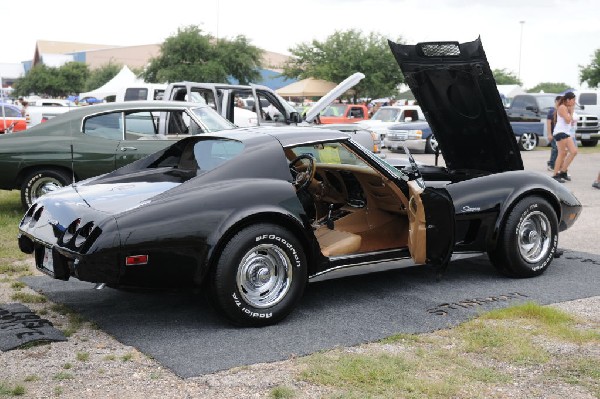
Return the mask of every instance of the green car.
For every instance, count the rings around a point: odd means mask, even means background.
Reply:
[[[0,135],[0,188],[5,190],[20,189],[22,204],[26,209],[41,195],[71,183],[109,172],[173,144],[177,140],[192,135],[228,129],[236,127],[208,106],[177,101],[141,101],[103,104],[81,107],[57,116],[28,130],[16,133]]]

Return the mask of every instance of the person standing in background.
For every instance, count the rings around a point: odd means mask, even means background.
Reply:
[[[553,138],[556,142],[558,150],[558,154],[556,159],[553,178],[559,182],[563,183],[567,181],[571,180],[567,172],[569,166],[577,154],[577,149],[571,136],[572,125],[576,123],[573,114],[575,102],[575,94],[572,92],[568,92],[559,100],[555,116],[555,125],[553,134]]]
[[[553,138],[553,133],[555,125],[555,114],[558,103],[561,98],[560,95],[555,98],[554,106],[549,109],[547,116],[547,137],[551,145],[551,149],[550,158],[547,163],[549,171],[554,171],[555,163],[558,153],[556,142]]]
[[[595,189],[600,189],[600,172],[599,172],[597,177],[595,181],[595,182],[592,183],[592,187],[597,188]]]

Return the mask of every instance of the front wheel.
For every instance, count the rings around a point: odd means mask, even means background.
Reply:
[[[537,145],[537,137],[535,133],[524,133],[520,136],[519,143],[519,148],[522,150],[527,151],[531,151],[535,149]]]
[[[588,140],[581,140],[582,146],[585,147],[595,147],[597,144],[598,143],[598,139],[592,139]]]
[[[280,226],[269,224],[258,224],[244,229],[235,235],[226,245],[211,275],[209,299],[220,313],[236,325],[260,327],[276,323],[286,317],[294,308],[302,296],[307,279],[307,262],[301,245],[293,234]]]
[[[541,275],[549,266],[556,251],[558,240],[558,225],[557,216],[551,205],[543,198],[536,196],[531,196],[523,199],[518,202],[509,214],[501,230],[496,249],[488,252],[493,265],[502,272],[513,277],[531,277]]]
[[[41,196],[57,189],[71,184],[73,178],[66,173],[60,170],[46,169],[42,169],[31,172],[25,176],[21,188],[21,199],[22,205],[26,210]]]
[[[427,138],[426,141],[425,149],[425,153],[431,154],[435,153],[438,147],[438,143],[433,134]]]

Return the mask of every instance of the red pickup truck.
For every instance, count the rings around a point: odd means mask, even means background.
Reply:
[[[360,104],[333,104],[324,109],[320,116],[320,120],[322,124],[352,123],[369,119],[368,109],[366,105]]]

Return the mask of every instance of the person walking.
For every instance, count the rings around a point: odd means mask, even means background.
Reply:
[[[569,167],[577,153],[577,148],[571,136],[572,125],[577,123],[573,116],[576,95],[572,92],[568,92],[559,100],[555,115],[555,126],[553,132],[553,138],[556,142],[558,152],[554,170],[554,179],[562,183],[571,180],[567,172]]]
[[[549,172],[554,170],[556,160],[558,153],[556,142],[553,138],[553,133],[555,125],[555,114],[558,103],[561,98],[559,94],[555,99],[554,106],[549,109],[547,116],[547,137],[551,147],[550,159],[547,163],[548,168]]]
[[[595,182],[592,183],[592,187],[597,188],[595,189],[600,189],[600,172],[599,172],[597,177],[595,181]]]

